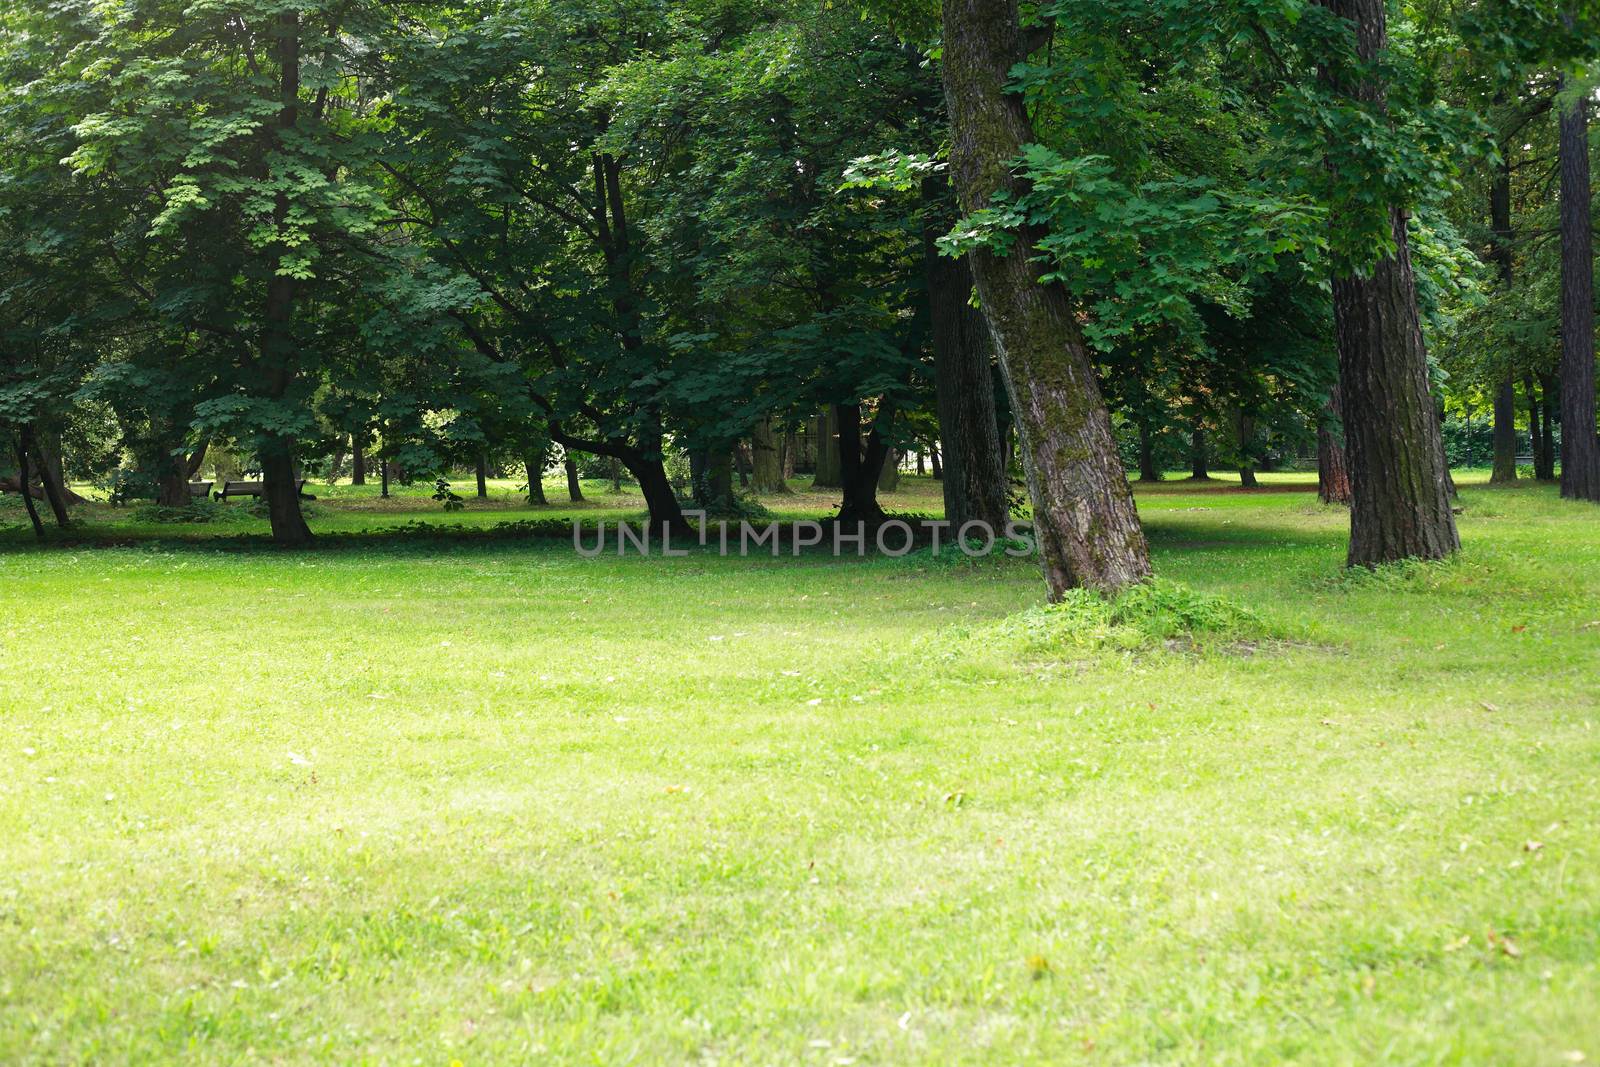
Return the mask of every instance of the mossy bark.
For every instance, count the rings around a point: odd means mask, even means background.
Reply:
[[[1113,592],[1150,576],[1148,548],[1112,436],[1109,416],[1067,295],[1059,286],[1041,283],[1042,269],[1031,253],[1041,234],[1024,230],[1010,256],[982,249],[972,255],[972,269],[1010,395],[1034,511],[1035,534],[1049,596],[1056,600],[1075,586]],[[1015,0],[944,0],[943,79],[952,130],[951,175],[962,209],[971,212],[988,206],[999,191],[1015,196],[1026,190],[1010,165],[1035,135],[1021,96],[1008,91],[1011,69],[1025,57]]]
[[[1438,559],[1458,551],[1460,543],[1450,503],[1450,487],[1439,424],[1429,392],[1427,362],[1418,316],[1415,280],[1410,263],[1405,214],[1391,206],[1388,220],[1396,250],[1366,272],[1335,276],[1332,283],[1345,436],[1352,486],[1351,533],[1348,560],[1350,566],[1369,566],[1409,558]],[[1388,46],[1384,0],[1322,0],[1324,6],[1351,23],[1361,59],[1376,62]],[[1383,106],[1386,86],[1375,76],[1346,84],[1330,77],[1334,89],[1368,105]]]

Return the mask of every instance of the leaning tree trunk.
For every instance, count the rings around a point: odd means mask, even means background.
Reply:
[[[31,473],[27,443],[27,434],[21,433],[15,440],[15,455],[18,466],[18,485],[28,516],[37,538],[45,539],[45,529],[30,491]]]
[[[1587,101],[1581,98],[1561,113],[1559,122],[1561,274],[1561,448],[1560,495],[1564,498],[1600,503],[1600,442],[1596,435],[1595,368],[1596,353],[1593,284],[1593,246],[1590,213],[1590,176]]]
[[[1501,288],[1509,293],[1514,281],[1513,232],[1511,218],[1511,179],[1509,146],[1502,146],[1501,159],[1490,193],[1491,225],[1495,236],[1491,254],[1497,264]],[[1502,378],[1496,390],[1493,409],[1494,423],[1492,484],[1513,484],[1517,478],[1516,463],[1517,441],[1515,424],[1516,406],[1514,379],[1509,369]]]
[[[1042,233],[1027,227],[1009,256],[983,248],[972,253],[972,270],[1011,397],[1034,514],[1034,530],[1049,595],[1053,600],[1080,585],[1110,593],[1148,578],[1151,573],[1148,548],[1112,434],[1110,419],[1066,292],[1059,285],[1042,283],[1044,269],[1033,253]],[[963,211],[986,209],[1001,191],[1014,200],[1027,190],[1010,166],[1035,135],[1022,96],[1009,91],[1012,68],[1025,58],[1016,0],[943,0],[943,79],[951,127],[950,169]]]
[[[1410,558],[1443,558],[1461,547],[1452,511],[1441,433],[1429,392],[1427,361],[1418,318],[1415,281],[1410,264],[1405,214],[1392,206],[1387,217],[1396,250],[1363,274],[1352,272],[1332,279],[1335,322],[1340,367],[1341,401],[1353,492],[1348,565],[1368,566]],[[1321,0],[1335,14],[1353,23],[1359,57],[1368,64],[1376,61],[1387,46],[1384,0]],[[1336,88],[1367,104],[1383,107],[1386,88],[1376,76],[1363,75],[1352,85],[1330,77]]]
[[[1342,428],[1337,387],[1328,400],[1327,410],[1317,433],[1318,455],[1318,496],[1321,503],[1350,505],[1352,495],[1347,456],[1341,434]]]
[[[775,433],[771,417],[767,416],[757,421],[753,427],[751,436],[752,452],[751,460],[752,474],[750,487],[755,494],[784,494],[790,491],[783,475],[783,457],[780,453],[781,437]]]
[[[658,531],[665,529],[674,533],[686,531],[689,527],[676,494],[671,485],[660,457],[652,458],[639,451],[631,450],[622,463],[639,485],[648,509],[652,528]],[[569,478],[569,487],[574,484]]]
[[[940,446],[934,457],[934,477],[941,480],[945,518],[957,529],[969,521],[982,521],[997,533],[1004,530],[1008,517],[1007,482],[996,412],[994,377],[991,368],[993,344],[983,313],[970,305],[973,279],[969,257],[951,258],[938,254],[936,226],[924,223],[924,267],[929,295]],[[939,191],[924,184],[924,207],[937,202]]]
[[[66,528],[71,524],[67,509],[67,499],[63,484],[58,450],[53,457],[41,444],[40,437],[31,426],[25,425],[22,431],[25,446],[40,468],[40,480],[43,491],[59,527]]]

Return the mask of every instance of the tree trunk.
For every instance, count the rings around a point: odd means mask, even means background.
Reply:
[[[789,489],[783,477],[783,459],[780,453],[780,438],[774,432],[772,418],[766,416],[756,422],[752,430],[752,469],[751,490],[758,495],[789,493]]]
[[[932,206],[939,201],[938,191],[930,181],[924,184],[924,266],[930,302],[930,319],[941,446],[934,457],[934,477],[941,480],[945,518],[957,528],[969,521],[984,521],[998,533],[1004,531],[1008,515],[1006,474],[996,414],[994,376],[991,369],[993,343],[983,313],[970,305],[974,282],[969,258],[954,259],[939,255]]]
[[[623,462],[639,485],[645,499],[653,529],[659,533],[664,524],[673,532],[682,532],[689,528],[676,495],[665,472],[661,458],[648,458],[641,452],[631,450]],[[576,484],[569,474],[569,488]]]
[[[1255,419],[1241,408],[1236,417],[1237,446],[1241,459],[1238,471],[1242,488],[1257,488],[1258,484],[1253,459],[1255,431]]]
[[[919,477],[925,476],[927,472],[926,463],[926,449],[920,446],[916,454],[916,472]]]
[[[1396,252],[1375,264],[1369,273],[1335,276],[1332,284],[1341,388],[1341,401],[1353,494],[1348,565],[1370,566],[1407,558],[1443,558],[1461,547],[1451,507],[1440,429],[1429,393],[1427,361],[1418,318],[1415,283],[1410,263],[1405,217],[1399,209],[1390,207],[1388,220]],[[1360,59],[1375,62],[1387,46],[1384,0],[1321,0],[1335,14],[1352,22]],[[1385,86],[1370,75],[1355,84],[1334,86],[1363,103],[1383,105]]]
[[[1147,545],[1113,438],[1109,416],[1065,290],[1041,281],[1044,269],[1033,253],[1041,234],[1030,227],[1022,232],[1012,253],[1003,257],[987,249],[973,252],[971,265],[1009,391],[1034,511],[1034,529],[1049,597],[1058,600],[1068,589],[1083,586],[1110,593],[1148,578],[1151,572]],[[970,213],[987,207],[1001,190],[1014,198],[1026,189],[1009,167],[1035,135],[1022,96],[1008,91],[1012,68],[1025,57],[1015,0],[943,0],[943,77],[952,135],[950,170],[963,210]]]
[[[901,455],[897,450],[890,449],[886,451],[877,482],[877,491],[884,493],[894,492],[898,488],[900,481],[900,473],[899,466]]]
[[[1342,437],[1338,391],[1336,386],[1329,399],[1324,418],[1318,429],[1318,496],[1321,503],[1350,505],[1352,496],[1347,458]]]
[[[18,483],[27,513],[37,538],[45,539],[45,529],[30,491],[31,473],[26,433],[20,433],[16,439],[14,445],[16,459],[18,466]]]
[[[485,453],[479,452],[476,458],[475,466],[476,488],[476,495],[479,500],[487,499],[488,495],[487,481],[488,477],[488,459]]]
[[[380,497],[387,499],[390,495],[390,482],[392,470],[392,465],[386,456],[380,452],[380,478],[381,482]]]
[[[1192,428],[1191,437],[1191,481],[1210,481],[1208,462],[1208,449],[1205,430],[1197,419]]]
[[[1139,482],[1152,483],[1161,481],[1161,473],[1156,464],[1151,431],[1147,422],[1141,421],[1138,426]]]
[[[812,489],[838,488],[842,487],[839,432],[835,406],[829,406],[824,408],[815,421],[816,451]]]
[[[887,518],[877,499],[877,485],[888,450],[877,427],[873,426],[863,449],[860,431],[861,408],[858,404],[836,405],[834,423],[836,427],[843,497],[837,521],[848,528],[859,522],[870,528],[880,524]]]
[[[548,502],[545,495],[542,479],[548,456],[548,447],[534,448],[526,452],[524,460],[527,477],[527,502],[534,505],[546,505]]]
[[[69,503],[84,503],[83,498],[67,490],[64,481],[63,466],[58,436],[33,431],[31,427],[24,427],[24,432],[28,434],[27,448],[39,467],[41,486],[58,524],[63,529],[71,524],[67,509]]]
[[[936,447],[930,454],[931,475],[934,480],[942,482],[944,476],[943,471],[941,451]]]
[[[351,443],[352,457],[352,466],[351,485],[356,486],[366,485],[366,459],[363,434],[358,432],[352,435]]]
[[[313,537],[301,510],[291,443],[287,438],[275,437],[267,440],[260,449],[259,458],[263,475],[263,482],[273,540],[282,545],[298,546],[309,543]]]
[[[1596,356],[1593,281],[1593,245],[1590,212],[1591,199],[1587,101],[1582,98],[1561,113],[1559,122],[1561,274],[1561,359],[1560,366],[1561,444],[1560,495],[1567,499],[1600,502],[1600,442],[1596,435],[1595,362]]]
[[[1502,145],[1501,159],[1490,193],[1491,226],[1494,234],[1492,258],[1497,262],[1501,288],[1509,293],[1514,281],[1513,231],[1511,219],[1511,179],[1509,146]],[[1516,411],[1514,378],[1509,369],[1499,384],[1494,401],[1494,450],[1491,484],[1512,484],[1517,480],[1516,463],[1517,441],[1515,423]]]
[[[190,480],[186,453],[162,447],[156,459],[155,477],[156,481],[155,501],[159,506],[177,508],[186,507],[191,504],[189,489]]]
[[[1539,376],[1542,414],[1539,451],[1542,467],[1536,475],[1541,481],[1554,481],[1556,476],[1556,453],[1554,430],[1557,417],[1557,378],[1551,374],[1541,372]]]
[[[569,452],[564,458],[564,468],[566,477],[570,502],[580,502],[584,501],[577,464]]]
[[[781,466],[781,473],[784,484],[783,492],[790,492],[787,482],[795,477],[797,457],[799,450],[799,435],[791,430],[782,437]]]

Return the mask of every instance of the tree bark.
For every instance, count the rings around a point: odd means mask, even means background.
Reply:
[[[1600,502],[1600,441],[1596,437],[1595,362],[1596,357],[1593,279],[1593,245],[1590,212],[1591,196],[1587,101],[1580,99],[1561,113],[1559,121],[1561,273],[1561,444],[1560,495],[1567,499]]]
[[[1258,488],[1258,483],[1252,459],[1255,434],[1255,418],[1241,408],[1236,418],[1237,436],[1237,445],[1241,458],[1239,470],[1241,488]]]
[[[837,520],[848,527],[860,522],[871,528],[882,523],[887,517],[877,499],[878,483],[888,450],[877,426],[872,426],[864,448],[860,431],[861,410],[858,404],[836,405],[835,414],[843,498]],[[879,419],[886,418],[886,413],[880,412]]]
[[[1501,159],[1490,193],[1491,226],[1494,234],[1492,257],[1496,263],[1502,289],[1509,292],[1514,280],[1513,231],[1511,217],[1511,178],[1509,146],[1502,144]],[[1515,423],[1516,411],[1514,377],[1508,369],[1497,388],[1494,403],[1494,448],[1491,484],[1510,484],[1517,480],[1516,462],[1517,442]]]
[[[1541,467],[1536,476],[1543,481],[1556,481],[1556,450],[1554,432],[1557,415],[1557,379],[1555,375],[1542,372],[1539,376],[1542,415],[1539,452]]]
[[[30,490],[31,474],[26,434],[20,432],[14,443],[15,455],[18,466],[18,482],[27,513],[37,538],[42,540],[47,535]]]
[[[816,452],[812,489],[842,488],[839,430],[835,406],[830,406],[824,408],[815,420]]]
[[[934,480],[942,482],[944,476],[940,449],[936,448],[930,454],[931,475]]]
[[[758,420],[752,429],[751,490],[758,495],[789,493],[789,488],[783,477],[783,459],[780,453],[780,438],[774,431],[771,416]]]
[[[351,484],[355,486],[366,485],[366,460],[364,435],[359,432],[352,435],[351,443],[352,455],[352,467]]]
[[[1318,496],[1321,503],[1350,505],[1352,496],[1347,458],[1341,434],[1342,428],[1337,387],[1329,398],[1325,416],[1318,430]]]
[[[487,481],[488,477],[488,462],[487,455],[480,451],[477,456],[475,465],[476,487],[476,495],[479,500],[487,499],[488,495]]]
[[[261,367],[266,377],[267,394],[277,400],[284,396],[296,375],[296,344],[293,332],[293,318],[298,282],[278,269],[289,250],[280,243],[273,245],[268,257],[268,274],[261,340]],[[275,434],[267,434],[258,448],[273,540],[282,545],[303,545],[313,538],[301,512],[293,453],[294,441]],[[298,125],[300,80],[300,24],[297,10],[278,14],[275,46],[279,67],[279,105],[274,143],[281,148],[284,137]],[[286,224],[290,208],[288,194],[278,193],[274,207],[274,221],[280,227]],[[187,503],[187,484],[183,489]]]
[[[570,502],[582,502],[584,498],[581,487],[578,469],[574,459],[569,452],[564,459],[564,466]]]
[[[791,492],[787,483],[796,476],[796,462],[799,449],[799,442],[798,433],[789,430],[782,438],[781,459],[781,474],[784,484],[783,492]]]
[[[39,466],[41,486],[58,526],[65,529],[71,524],[67,508],[69,501],[82,503],[82,498],[68,493],[65,487],[59,445],[52,448],[45,444],[45,434],[38,432],[31,426],[23,426],[26,447]]]
[[[530,504],[545,506],[548,502],[545,495],[542,479],[548,456],[548,447],[542,447],[528,450],[525,454],[524,461],[527,478],[527,499]]]
[[[939,199],[938,190],[925,182],[923,200],[928,219],[924,224],[924,267],[930,302],[930,317],[940,441],[934,462],[935,477],[941,479],[945,518],[957,528],[969,521],[984,521],[996,532],[1003,532],[1008,516],[1006,477],[996,413],[994,378],[991,368],[993,344],[983,313],[970,305],[974,282],[969,258],[952,259],[939,254],[933,208]]]
[[[1205,429],[1197,419],[1192,428],[1190,456],[1191,460],[1191,481],[1210,481],[1208,462],[1208,448]]]
[[[1080,585],[1108,593],[1147,579],[1151,571],[1147,544],[1112,435],[1110,419],[1065,290],[1045,283],[1033,250],[1042,234],[1027,228],[1011,254],[1003,257],[987,249],[973,252],[971,265],[1010,396],[1033,506],[1034,531],[1049,596],[1053,600]],[[964,212],[986,208],[1002,190],[1014,198],[1027,190],[1010,165],[1036,137],[1021,95],[1008,91],[1012,68],[1025,57],[1016,0],[943,0],[943,79],[952,133],[951,176]]]
[[[271,437],[261,446],[258,458],[262,468],[264,488],[273,540],[281,545],[294,546],[307,544],[314,538],[301,511],[291,440],[280,437]]]
[[[1420,328],[1404,213],[1391,206],[1387,216],[1396,252],[1375,264],[1369,273],[1336,275],[1332,283],[1341,388],[1341,402],[1352,485],[1351,532],[1348,560],[1350,566],[1369,566],[1410,558],[1437,559],[1454,553],[1461,547],[1452,511],[1440,429],[1430,397],[1426,356]],[[1335,14],[1353,23],[1359,57],[1369,63],[1377,60],[1387,46],[1385,0],[1321,0]],[[1369,76],[1356,84],[1334,86],[1360,101],[1382,107],[1386,88],[1378,79]]]
[[[1156,464],[1151,431],[1148,422],[1142,421],[1138,424],[1138,440],[1139,482],[1154,483],[1161,481],[1161,473]]]

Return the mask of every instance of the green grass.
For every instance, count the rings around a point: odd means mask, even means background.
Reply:
[[[401,1063],[1567,1063],[1600,1055],[1600,513],[1537,489],[1465,487],[1460,560],[1343,576],[1345,516],[1300,493],[1169,484],[1139,492],[1166,593],[1090,622],[1151,639],[1074,643],[1072,612],[1039,618],[1037,573],[1020,561],[576,558],[566,543],[377,537],[304,553],[240,548],[236,528],[147,528],[95,505],[72,544],[35,550],[14,506],[0,517],[0,783],[0,1062]],[[344,487],[326,492],[319,531],[570,514],[504,500],[449,516],[417,495],[381,504]],[[1148,620],[1192,615],[1215,639],[1168,643]],[[935,512],[938,490],[914,478],[890,507]],[[595,484],[591,509],[638,509]],[[789,514],[826,510],[820,495],[774,505]]]

